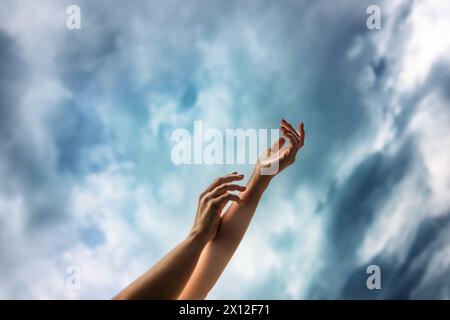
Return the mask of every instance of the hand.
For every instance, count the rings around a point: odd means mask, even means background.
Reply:
[[[257,171],[264,174],[264,170],[273,176],[284,170],[287,167],[294,162],[297,152],[303,147],[305,140],[305,132],[303,123],[299,124],[297,130],[294,129],[290,123],[283,119],[280,121],[280,129],[282,136],[258,159],[257,167]],[[285,146],[286,138],[290,141],[287,146]],[[276,170],[268,170],[273,167]]]
[[[234,173],[216,179],[199,197],[199,202],[195,219],[191,233],[198,235],[207,242],[213,239],[216,235],[221,219],[221,213],[228,201],[242,202],[238,195],[228,192],[231,191],[243,191],[247,189],[243,186],[231,183],[229,182],[242,180],[245,175]]]

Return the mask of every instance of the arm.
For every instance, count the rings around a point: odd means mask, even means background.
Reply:
[[[239,180],[244,176],[234,173],[218,179],[212,184],[208,188],[200,197],[196,217],[191,231],[186,239],[179,244],[154,266],[117,295],[113,299],[176,299],[179,295],[192,273],[195,267],[201,253],[207,243],[216,236],[221,219],[221,212],[225,206],[229,201],[234,201],[241,202],[241,200],[237,195],[227,192],[235,190],[242,191],[246,188],[229,182]]]
[[[247,191],[239,195],[244,202],[240,206],[232,205],[223,216],[221,225],[219,229],[217,237],[208,243],[203,251],[195,269],[179,298],[182,299],[204,299],[216,282],[225,268],[238,246],[252,218],[260,199],[271,178],[265,178],[254,172],[247,185]]]
[[[149,270],[113,298],[115,299],[172,299],[176,298],[191,274],[205,245],[205,241],[199,234],[191,233],[188,237],[171,250],[168,254]]]
[[[273,162],[277,162],[278,173],[294,162],[297,153],[304,143],[305,133],[303,124],[299,125],[297,132],[288,122],[282,120],[280,129],[283,136],[263,155],[260,158],[255,168],[253,173],[246,186],[246,191],[240,194],[241,203],[234,203],[223,216],[221,224],[216,237],[206,245],[201,255],[193,273],[180,296],[181,299],[204,299],[218,279],[233,255],[244,235],[251,221],[260,200],[264,192],[267,188],[274,175],[262,175],[261,172],[263,168],[273,167]],[[285,146],[285,137],[289,140],[289,144]]]

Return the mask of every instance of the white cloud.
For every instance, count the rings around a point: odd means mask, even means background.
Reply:
[[[285,34],[296,25],[278,16],[283,10],[263,10],[255,4],[232,13],[207,5],[197,12],[185,3],[174,1],[164,5],[153,3],[115,9],[107,4],[83,4],[84,33],[68,34],[65,28],[65,6],[59,2],[9,1],[9,10],[1,10],[1,27],[17,41],[28,69],[28,86],[20,106],[21,133],[15,133],[30,146],[30,156],[46,165],[51,190],[68,189],[69,194],[63,205],[70,213],[29,234],[28,226],[30,201],[21,194],[0,194],[0,220],[9,228],[2,228],[2,270],[14,270],[11,277],[2,277],[1,296],[33,298],[109,298],[150,266],[186,234],[194,216],[197,196],[212,179],[235,168],[220,166],[179,168],[164,162],[164,151],[159,148],[170,144],[165,127],[186,127],[199,118],[209,127],[230,128],[274,124],[266,116],[305,113],[320,126],[322,113],[334,112],[321,106],[293,108],[299,97],[307,104],[312,93],[305,84],[326,78],[311,79],[317,74],[304,59],[324,59],[317,50],[308,51],[308,47],[323,48],[312,35],[316,35],[314,19],[330,8],[322,4],[305,13],[306,23],[299,21],[301,29]],[[327,208],[318,214],[316,205],[326,198],[330,180],[344,181],[367,155],[377,151],[394,152],[405,139],[396,133],[396,117],[411,106],[403,104],[404,98],[426,81],[435,61],[447,58],[450,47],[447,2],[416,2],[410,15],[400,28],[395,27],[403,7],[390,1],[385,4],[389,15],[382,32],[358,35],[347,54],[349,61],[360,61],[370,43],[375,48],[374,59],[386,57],[389,70],[379,92],[375,73],[369,61],[361,76],[360,90],[371,122],[364,125],[375,130],[366,135],[354,135],[334,153],[318,182],[298,179],[293,168],[276,182],[265,197],[241,246],[212,293],[211,298],[246,297],[266,293],[256,291],[275,276],[282,286],[271,294],[296,298],[310,297],[310,288],[327,261]],[[420,102],[403,135],[413,135],[425,168],[415,167],[412,174],[396,188],[389,200],[378,212],[358,251],[359,262],[366,262],[379,253],[401,259],[425,213],[438,216],[448,209],[449,187],[449,152],[443,147],[450,144],[448,108],[443,96],[434,90]],[[62,173],[57,170],[58,149],[46,122],[62,101],[72,99],[88,114],[98,115],[106,135],[100,146],[86,152],[82,173]],[[75,63],[84,71],[94,71],[79,92],[69,86],[61,75],[61,62],[72,52]],[[194,83],[198,98],[190,109],[181,111],[179,99],[187,78]],[[81,266],[82,288],[79,292],[66,289],[66,267],[72,264]],[[80,230],[91,226],[105,237],[95,245],[89,245],[80,234]],[[99,53],[104,35],[118,31],[108,57]],[[132,95],[140,95],[149,119],[134,114],[137,107]],[[123,81],[131,88],[124,101],[114,101]],[[427,274],[447,263],[440,252],[434,259]],[[430,195],[417,195],[416,188],[425,175]],[[92,163],[101,165],[93,171],[86,170]],[[83,48],[66,47],[69,43],[81,44]],[[136,117],[145,124],[145,128],[138,127]],[[77,71],[64,76],[77,78]],[[277,248],[278,241],[287,242]],[[238,167],[247,173],[249,168]]]

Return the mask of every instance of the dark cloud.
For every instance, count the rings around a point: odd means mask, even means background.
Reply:
[[[401,104],[405,106],[399,114],[395,118],[395,127],[394,125],[395,134],[399,136],[403,134],[412,117],[415,115],[420,104],[425,97],[434,91],[441,93],[444,98],[446,98],[446,102],[450,109],[450,64],[442,59],[438,59],[430,68],[430,71],[427,76],[421,84],[416,86],[414,91],[401,97]]]
[[[379,152],[369,156],[360,164],[354,169],[350,177],[341,185],[334,185],[330,190],[328,202],[331,209],[329,236],[332,250],[338,252],[339,256],[346,255],[352,255],[363,239],[367,227],[370,226],[379,209],[383,206],[384,202],[389,199],[395,186],[402,181],[404,177],[408,174],[411,164],[415,160],[414,153],[413,140],[403,146],[398,152],[393,155]]]
[[[35,144],[35,140],[31,133],[30,123],[25,122],[24,114],[34,114],[34,110],[25,110],[22,104],[24,96],[29,87],[28,77],[29,73],[29,68],[22,58],[22,53],[17,43],[9,36],[1,30],[0,37],[1,58],[0,63],[0,134],[2,142],[0,146],[0,174],[1,180],[0,191],[9,198],[18,197],[24,199],[28,213],[27,218],[29,226],[43,226],[50,220],[64,216],[66,192],[64,179],[56,179],[54,169],[44,153],[43,145]],[[7,213],[2,211],[2,215]]]
[[[418,165],[414,147],[414,141],[411,136],[396,153],[390,155],[386,152],[378,152],[368,156],[358,165],[354,169],[351,174],[344,182],[331,184],[329,195],[326,201],[328,213],[318,212],[318,214],[328,214],[326,233],[327,249],[327,254],[323,257],[327,262],[325,269],[320,272],[325,276],[319,277],[313,285],[310,293],[312,298],[340,298],[346,296],[334,291],[356,266],[356,252],[365,239],[367,231],[379,214],[381,209],[386,202],[391,199],[395,187],[409,174],[413,167]],[[360,282],[366,275],[361,266],[351,275],[351,282],[360,286],[365,286],[366,281]],[[370,292],[366,297],[376,297],[376,293]],[[326,286],[330,286],[334,289],[327,292]],[[418,193],[425,192],[418,187]]]
[[[82,241],[87,245],[91,247],[95,247],[104,243],[105,241],[105,236],[101,230],[97,228],[94,224],[89,226],[81,229],[80,232],[80,236]]]
[[[372,68],[376,77],[378,78],[382,77],[386,70],[387,65],[386,58],[384,57],[382,57],[376,61],[372,64]]]
[[[60,74],[62,82],[75,93],[79,93],[97,79],[97,75],[104,67],[108,66],[111,57],[119,50],[118,41],[120,35],[120,31],[110,30],[104,33],[97,33],[89,30],[85,32],[80,32],[74,31],[65,33],[64,41],[55,62],[62,66],[57,70]]]
[[[288,62],[282,72],[273,74],[276,91],[271,88],[272,83],[261,83],[260,98],[256,103],[268,107],[259,111],[264,119],[278,119],[282,117],[289,119],[304,121],[308,130],[307,145],[302,155],[303,166],[290,169],[312,184],[321,184],[329,179],[324,168],[329,167],[334,155],[344,147],[353,144],[358,144],[360,139],[370,138],[374,125],[364,100],[365,96],[359,88],[361,72],[367,64],[373,64],[380,76],[386,65],[385,60],[376,57],[373,45],[369,42],[363,43],[360,55],[352,59],[348,59],[348,53],[358,38],[367,36],[366,17],[365,11],[370,1],[346,2],[333,5],[333,10],[330,10],[330,4],[325,1],[294,3],[274,9],[283,18],[272,32],[286,36],[275,42],[275,50],[289,53],[287,57],[282,56]],[[277,88],[276,83],[283,84],[283,89]]]
[[[181,98],[181,103],[182,109],[188,109],[190,108],[196,103],[198,94],[196,88],[192,83],[188,83],[185,89]]]
[[[17,120],[17,112],[22,96],[23,91],[26,87],[25,79],[26,67],[24,62],[20,58],[20,51],[13,39],[4,32],[5,31],[0,30],[0,114],[0,134],[4,143],[13,138],[14,134],[15,124]],[[6,145],[2,142],[2,148]]]
[[[448,247],[448,233],[450,230],[450,215],[445,214],[436,218],[428,218],[422,222],[417,231],[411,246],[407,251],[405,259],[400,262],[396,258],[392,259],[385,258],[382,254],[372,259],[369,263],[380,266],[381,272],[381,290],[368,290],[366,286],[366,280],[368,276],[366,272],[367,266],[357,266],[349,275],[340,295],[344,299],[443,299],[448,298],[448,293],[450,288],[450,284],[446,280],[450,275],[450,267],[446,265],[441,273],[437,274],[423,287],[422,284],[426,277],[431,275],[426,273],[430,267],[433,255]]]
[[[41,179],[41,172],[33,157],[30,157],[27,141],[22,138],[27,136],[26,128],[21,124],[21,103],[23,99],[23,94],[27,88],[27,83],[26,78],[28,69],[21,57],[21,51],[13,39],[4,32],[0,30],[0,98],[0,133],[2,142],[0,146],[0,150],[1,160],[0,173],[2,177],[2,184],[0,187],[7,192],[14,188],[16,178],[18,177],[26,183],[33,184]]]
[[[94,110],[89,111],[76,105],[76,101],[66,99],[49,115],[47,127],[52,137],[54,137],[54,141],[58,155],[57,170],[62,173],[83,174],[98,170],[105,164],[88,160],[91,152],[95,151],[95,147],[106,143],[106,136],[102,124]]]

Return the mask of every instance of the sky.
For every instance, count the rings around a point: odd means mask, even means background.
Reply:
[[[171,160],[171,133],[178,128],[192,129],[197,119],[210,128],[277,128],[281,118],[305,123],[307,141],[294,164],[272,181],[236,254],[207,298],[216,299],[450,299],[450,57],[450,4],[447,0],[395,1],[360,0],[232,1],[207,0],[129,1],[114,4],[110,1],[0,0],[0,299],[109,299],[153,264],[188,234],[194,217],[198,196],[214,178],[236,170],[250,176],[252,165],[175,165]],[[366,267],[374,264],[380,266],[382,290],[368,290]],[[73,3],[81,8],[81,30],[68,30],[66,8]],[[368,5],[377,4],[381,11],[381,30],[369,30],[366,24]],[[79,288],[68,285],[75,265]]]

